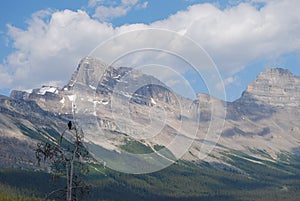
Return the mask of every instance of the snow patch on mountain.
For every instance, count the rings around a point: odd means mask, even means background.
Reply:
[[[153,98],[151,98],[151,102],[154,106],[155,105],[157,104]]]
[[[96,87],[91,85],[89,85],[90,88],[94,90],[96,90]]]
[[[38,94],[43,95],[47,94],[46,93],[46,92],[55,93],[53,94],[58,94],[58,91],[56,87],[47,86],[43,86],[42,89],[41,87],[38,93]]]
[[[63,97],[60,101],[60,103],[64,104],[65,102],[65,98]]]
[[[67,96],[70,101],[73,102],[75,101],[76,97],[76,95],[69,95]]]

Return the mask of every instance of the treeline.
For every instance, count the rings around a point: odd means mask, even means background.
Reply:
[[[3,201],[44,201],[44,200],[39,198],[33,197],[32,197],[16,196],[4,194],[2,193],[0,193],[0,200]]]
[[[0,201],[44,201],[44,200],[33,195],[32,195],[33,193],[23,188],[20,188],[12,187],[8,185],[0,183]]]
[[[237,172],[218,169],[206,163],[196,164],[181,161],[161,171],[144,175],[131,175],[118,172],[99,166],[91,166],[90,171],[84,178],[92,187],[91,194],[87,195],[83,200],[94,201],[150,201],[154,200],[167,201],[217,201],[215,200],[230,201],[272,201],[276,200],[295,201],[299,201],[300,193],[300,167],[299,158],[290,162],[290,164],[276,163],[256,164],[235,155],[232,159],[237,167],[244,170],[244,172]],[[53,189],[64,184],[62,183],[51,184],[51,176],[45,173],[37,172],[10,170],[0,170],[0,201],[5,200],[26,200],[38,201]]]

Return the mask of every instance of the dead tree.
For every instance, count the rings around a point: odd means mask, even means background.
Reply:
[[[54,194],[58,194],[61,200],[71,201],[75,201],[79,200],[79,196],[89,192],[90,187],[84,183],[84,181],[80,179],[79,173],[83,171],[87,171],[87,167],[85,167],[85,162],[89,158],[87,150],[83,144],[83,139],[84,135],[82,130],[75,125],[69,122],[67,127],[56,141],[41,142],[37,144],[37,148],[35,150],[37,160],[38,160],[39,165],[41,161],[50,161],[51,170],[55,176],[63,176],[66,180],[66,184],[65,188],[54,190],[45,197],[48,198],[53,197]]]

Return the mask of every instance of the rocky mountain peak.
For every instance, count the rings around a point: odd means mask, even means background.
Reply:
[[[300,105],[300,78],[292,74],[289,70],[280,68],[271,68],[259,74],[255,81],[248,85],[247,89],[244,92],[241,98],[239,101],[243,103],[249,104],[268,105],[277,107],[280,106],[289,106],[296,107]]]
[[[144,74],[142,71],[133,68],[120,66],[110,66],[97,59],[89,57],[84,57],[80,62],[76,71],[73,75],[70,82],[66,87],[66,91],[72,89],[74,84],[75,84],[76,91],[84,90],[86,91],[91,90],[95,90],[97,96],[104,96],[107,100],[112,94],[121,96],[127,98],[131,96],[131,101],[141,104],[150,105],[154,104],[155,100],[160,100],[167,103],[171,104],[175,104],[176,100],[175,96],[171,90],[160,81],[153,76]]]
[[[290,77],[294,77],[294,76],[288,69],[278,68],[270,68],[266,69],[266,71],[259,74],[258,77],[262,76],[263,75],[264,75],[270,78],[275,77],[285,76]]]
[[[72,89],[75,82],[82,82],[83,84],[90,85],[94,85],[93,81],[94,82],[99,81],[99,74],[103,74],[105,70],[106,70],[108,66],[103,62],[95,58],[89,57],[85,57],[80,60],[80,61],[77,68],[73,74],[70,80],[66,86],[63,88],[66,90],[70,90]],[[96,70],[98,71],[102,71],[100,72],[96,72]]]
[[[0,96],[0,134],[14,129],[20,136],[25,135],[36,140],[54,138],[63,130],[72,117],[74,104],[77,110],[76,116],[81,127],[89,129],[89,140],[103,149],[112,150],[114,154],[121,151],[126,139],[137,140],[145,145],[170,147],[170,151],[175,154],[180,155],[178,151],[182,147],[175,144],[168,146],[179,138],[182,144],[187,145],[193,140],[191,147],[183,159],[193,161],[199,160],[203,144],[212,145],[218,134],[222,132],[212,156],[205,159],[209,162],[224,164],[223,153],[233,149],[262,158],[272,156],[275,161],[279,152],[287,151],[292,153],[299,149],[300,93],[300,79],[287,70],[278,68],[269,69],[259,74],[256,80],[250,84],[240,99],[232,103],[226,103],[207,94],[198,94],[196,100],[192,100],[182,97],[156,78],[129,67],[112,67],[94,58],[85,57],[80,62],[70,81],[62,89],[51,86],[44,86],[30,92],[12,91],[10,98]],[[93,124],[102,129],[100,133],[94,133]],[[226,121],[224,122],[225,115],[223,111],[225,104],[227,109]],[[4,159],[13,165],[16,160],[10,160]],[[250,148],[257,151],[249,153]],[[217,122],[219,127],[210,122]],[[3,155],[0,149],[0,160]],[[263,155],[258,154],[264,149]]]
[[[98,59],[90,57],[84,57],[79,63],[70,80],[62,89],[51,86],[46,86],[26,92],[27,91],[12,91],[10,97],[19,100],[31,100],[37,102],[39,106],[46,110],[47,110],[57,113],[70,113],[72,105],[71,102],[74,101],[74,94],[84,94],[83,96],[88,99],[91,100],[95,98],[108,103],[113,95],[126,100],[129,98],[131,102],[137,103],[143,105],[155,105],[158,100],[173,106],[178,105],[177,96],[174,92],[153,76],[145,74],[139,70],[128,67],[118,66],[120,67],[111,66]]]

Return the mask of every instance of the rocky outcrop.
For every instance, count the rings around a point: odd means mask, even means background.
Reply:
[[[48,86],[44,86],[38,89],[34,89],[30,92],[19,91],[15,90],[12,91],[10,97],[17,100],[30,100],[34,101],[44,109],[57,113],[71,113],[72,107],[73,95],[77,93],[87,93],[86,95],[100,100],[106,102],[110,100],[111,96],[122,98],[131,102],[146,105],[155,105],[156,101],[160,101],[170,105],[178,106],[178,99],[182,96],[176,94],[163,83],[154,77],[149,75],[143,74],[141,71],[127,67],[112,67],[94,58],[84,57],[80,62],[67,85],[60,89],[56,87]]]
[[[242,95],[242,97],[237,101],[244,105],[254,104],[261,105],[266,105],[278,107],[282,107],[287,106],[296,107],[300,106],[300,77],[296,77],[289,71],[285,69],[277,68],[268,69],[264,72],[260,73],[255,81],[248,85],[247,89]]]
[[[258,75],[257,79],[248,86],[240,99],[231,103],[217,99],[205,94],[199,94],[196,100],[192,100],[182,97],[156,78],[129,67],[112,67],[94,58],[87,57],[82,59],[70,80],[62,89],[51,86],[44,86],[30,92],[12,91],[10,98],[0,96],[0,131],[6,134],[8,129],[14,128],[13,132],[38,140],[40,135],[45,139],[49,139],[54,136],[58,136],[61,129],[72,116],[74,111],[81,127],[91,127],[90,140],[110,150],[118,150],[124,138],[143,139],[143,143],[155,145],[156,144],[167,147],[174,139],[180,139],[182,144],[189,144],[192,139],[193,143],[189,152],[183,157],[187,160],[199,160],[196,156],[200,154],[203,144],[212,145],[216,144],[215,155],[220,157],[209,157],[204,160],[221,163],[221,152],[225,150],[235,149],[246,152],[250,148],[263,150],[276,158],[276,152],[298,150],[300,113],[300,79],[287,70],[281,69],[268,69]],[[227,108],[226,124],[222,131],[222,126],[226,113],[221,110]],[[170,151],[176,154],[180,146],[173,146]],[[0,151],[0,158],[12,158],[6,154]],[[217,122],[219,126],[211,124],[212,120]]]

